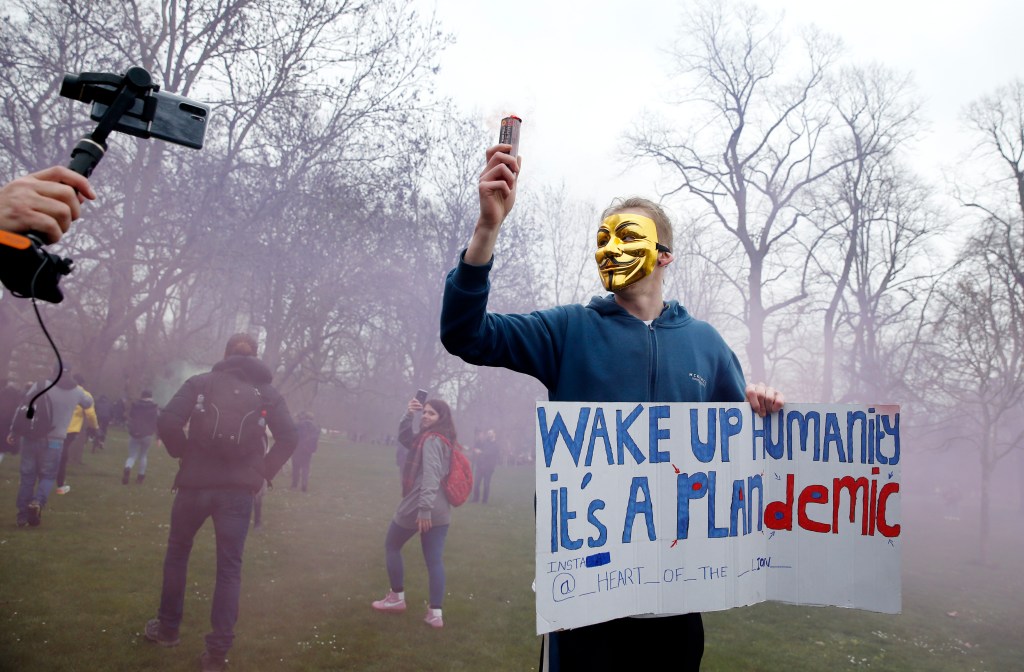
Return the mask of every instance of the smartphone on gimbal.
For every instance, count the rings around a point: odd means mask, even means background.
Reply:
[[[209,106],[172,93],[156,91],[143,98],[137,98],[131,108],[122,115],[114,129],[127,134],[142,138],[155,138],[196,149],[201,149],[203,145],[210,111]],[[91,111],[91,120],[101,121],[109,106],[100,102],[94,102]],[[147,104],[156,106],[151,122],[145,122],[147,99],[153,99]]]

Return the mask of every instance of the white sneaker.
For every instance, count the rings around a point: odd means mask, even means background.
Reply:
[[[442,609],[436,609],[428,608],[424,620],[427,624],[435,628],[443,628]]]
[[[62,495],[66,494],[71,491],[70,490],[70,485],[65,485],[57,488],[56,491],[57,494]]]
[[[398,593],[389,590],[384,599],[375,601],[372,604],[373,608],[379,611],[396,612],[403,612],[406,608],[406,603],[404,599],[404,592]]]

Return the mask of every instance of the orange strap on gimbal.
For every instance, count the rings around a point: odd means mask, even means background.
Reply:
[[[28,238],[19,234],[6,231],[0,231],[0,244],[19,250],[23,250],[28,249],[31,245],[31,240]]]

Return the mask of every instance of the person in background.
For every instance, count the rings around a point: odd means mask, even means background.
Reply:
[[[301,488],[301,492],[307,492],[312,456],[316,452],[321,431],[319,426],[315,424],[313,414],[308,411],[304,411],[299,414],[296,426],[298,434],[298,440],[295,451],[292,456],[291,489]]]
[[[111,423],[117,426],[124,426],[126,421],[126,405],[124,397],[118,397],[111,403]]]
[[[8,379],[3,379],[0,385],[0,433],[4,437],[8,436],[15,413],[23,400],[23,394],[19,389],[9,383]],[[1,463],[6,453],[18,454],[18,442],[9,443],[5,440],[0,442],[0,461]]]
[[[474,488],[471,502],[488,503],[490,486],[493,474],[500,460],[500,448],[496,439],[495,429],[489,429],[482,433],[473,446],[474,462]]]
[[[399,425],[399,441],[410,450],[405,462],[403,477],[403,497],[391,522],[385,538],[385,559],[390,589],[383,599],[372,602],[372,607],[380,612],[405,612],[404,568],[401,550],[405,543],[419,532],[428,573],[429,601],[424,621],[435,629],[443,627],[442,606],[445,590],[445,574],[443,552],[451,517],[451,507],[441,488],[441,479],[449,472],[451,456],[457,436],[450,408],[445,401],[437,399],[427,400],[425,404],[413,397]],[[414,414],[422,411],[418,433],[412,430]]]
[[[20,449],[21,458],[19,486],[16,500],[17,512],[17,525],[21,527],[30,526],[35,527],[41,525],[41,516],[56,478],[67,430],[76,406],[91,408],[93,400],[71,377],[66,370],[58,376],[56,386],[51,387],[35,403],[41,404],[43,397],[48,397],[52,407],[52,428],[46,437],[39,439],[22,438]],[[49,387],[52,380],[47,380],[42,383],[30,386],[26,396],[30,399],[40,391]],[[13,437],[9,436],[8,441],[13,443]]]
[[[93,442],[92,452],[96,452],[102,448],[107,436],[107,430],[111,422],[113,415],[113,405],[109,398],[104,394],[100,394],[95,400],[95,412],[99,424],[98,435],[98,441]]]
[[[402,476],[406,459],[410,451],[406,447],[402,445],[400,441],[395,441],[396,446],[395,455],[395,462],[397,467],[400,481]]]
[[[180,462],[173,486],[176,492],[172,507],[158,614],[144,625],[144,638],[166,648],[179,644],[187,584],[187,570],[195,536],[208,518],[213,518],[216,547],[216,577],[210,616],[212,630],[205,638],[205,649],[199,660],[203,672],[219,672],[227,668],[227,653],[232,648],[241,594],[242,558],[256,494],[277,474],[294,451],[297,435],[286,401],[273,385],[271,371],[258,357],[258,344],[250,334],[240,333],[228,338],[223,359],[208,372],[189,378],[160,412],[157,423],[158,435],[169,455]],[[212,437],[192,433],[204,423],[194,415],[202,404],[227,408],[244,390],[260,399],[260,414],[266,426],[260,430],[258,438],[229,451],[208,442]],[[273,438],[273,444],[267,452],[267,427]],[[222,390],[231,398],[216,400]]]
[[[71,489],[70,484],[66,483],[66,473],[68,461],[72,461],[76,464],[83,464],[81,445],[76,448],[76,441],[84,425],[87,429],[87,434],[90,438],[94,436],[99,427],[93,404],[93,397],[84,387],[85,382],[83,375],[75,373],[72,377],[75,383],[89,401],[88,407],[80,404],[75,407],[63,443],[56,481],[57,485],[56,493],[60,495],[67,494]]]
[[[474,433],[474,438],[469,453],[471,461],[474,467],[474,479],[476,475],[476,464],[479,454],[477,446],[482,443],[485,437],[486,430],[482,428],[477,428]]]
[[[152,399],[152,392],[147,389],[142,392],[139,399],[133,402],[128,412],[129,454],[123,469],[122,484],[127,485],[130,480],[131,472],[134,466],[138,464],[136,483],[141,485],[145,478],[147,466],[147,455],[157,430],[157,422],[159,407]]]

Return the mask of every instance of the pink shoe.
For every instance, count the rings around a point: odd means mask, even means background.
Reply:
[[[444,624],[443,625],[442,613],[441,609],[434,609],[428,608],[424,620],[427,624],[435,628],[442,628]]]
[[[404,594],[395,592],[389,590],[384,599],[375,601],[372,604],[373,608],[379,611],[392,612],[401,612],[406,610],[406,603],[404,599]]]

